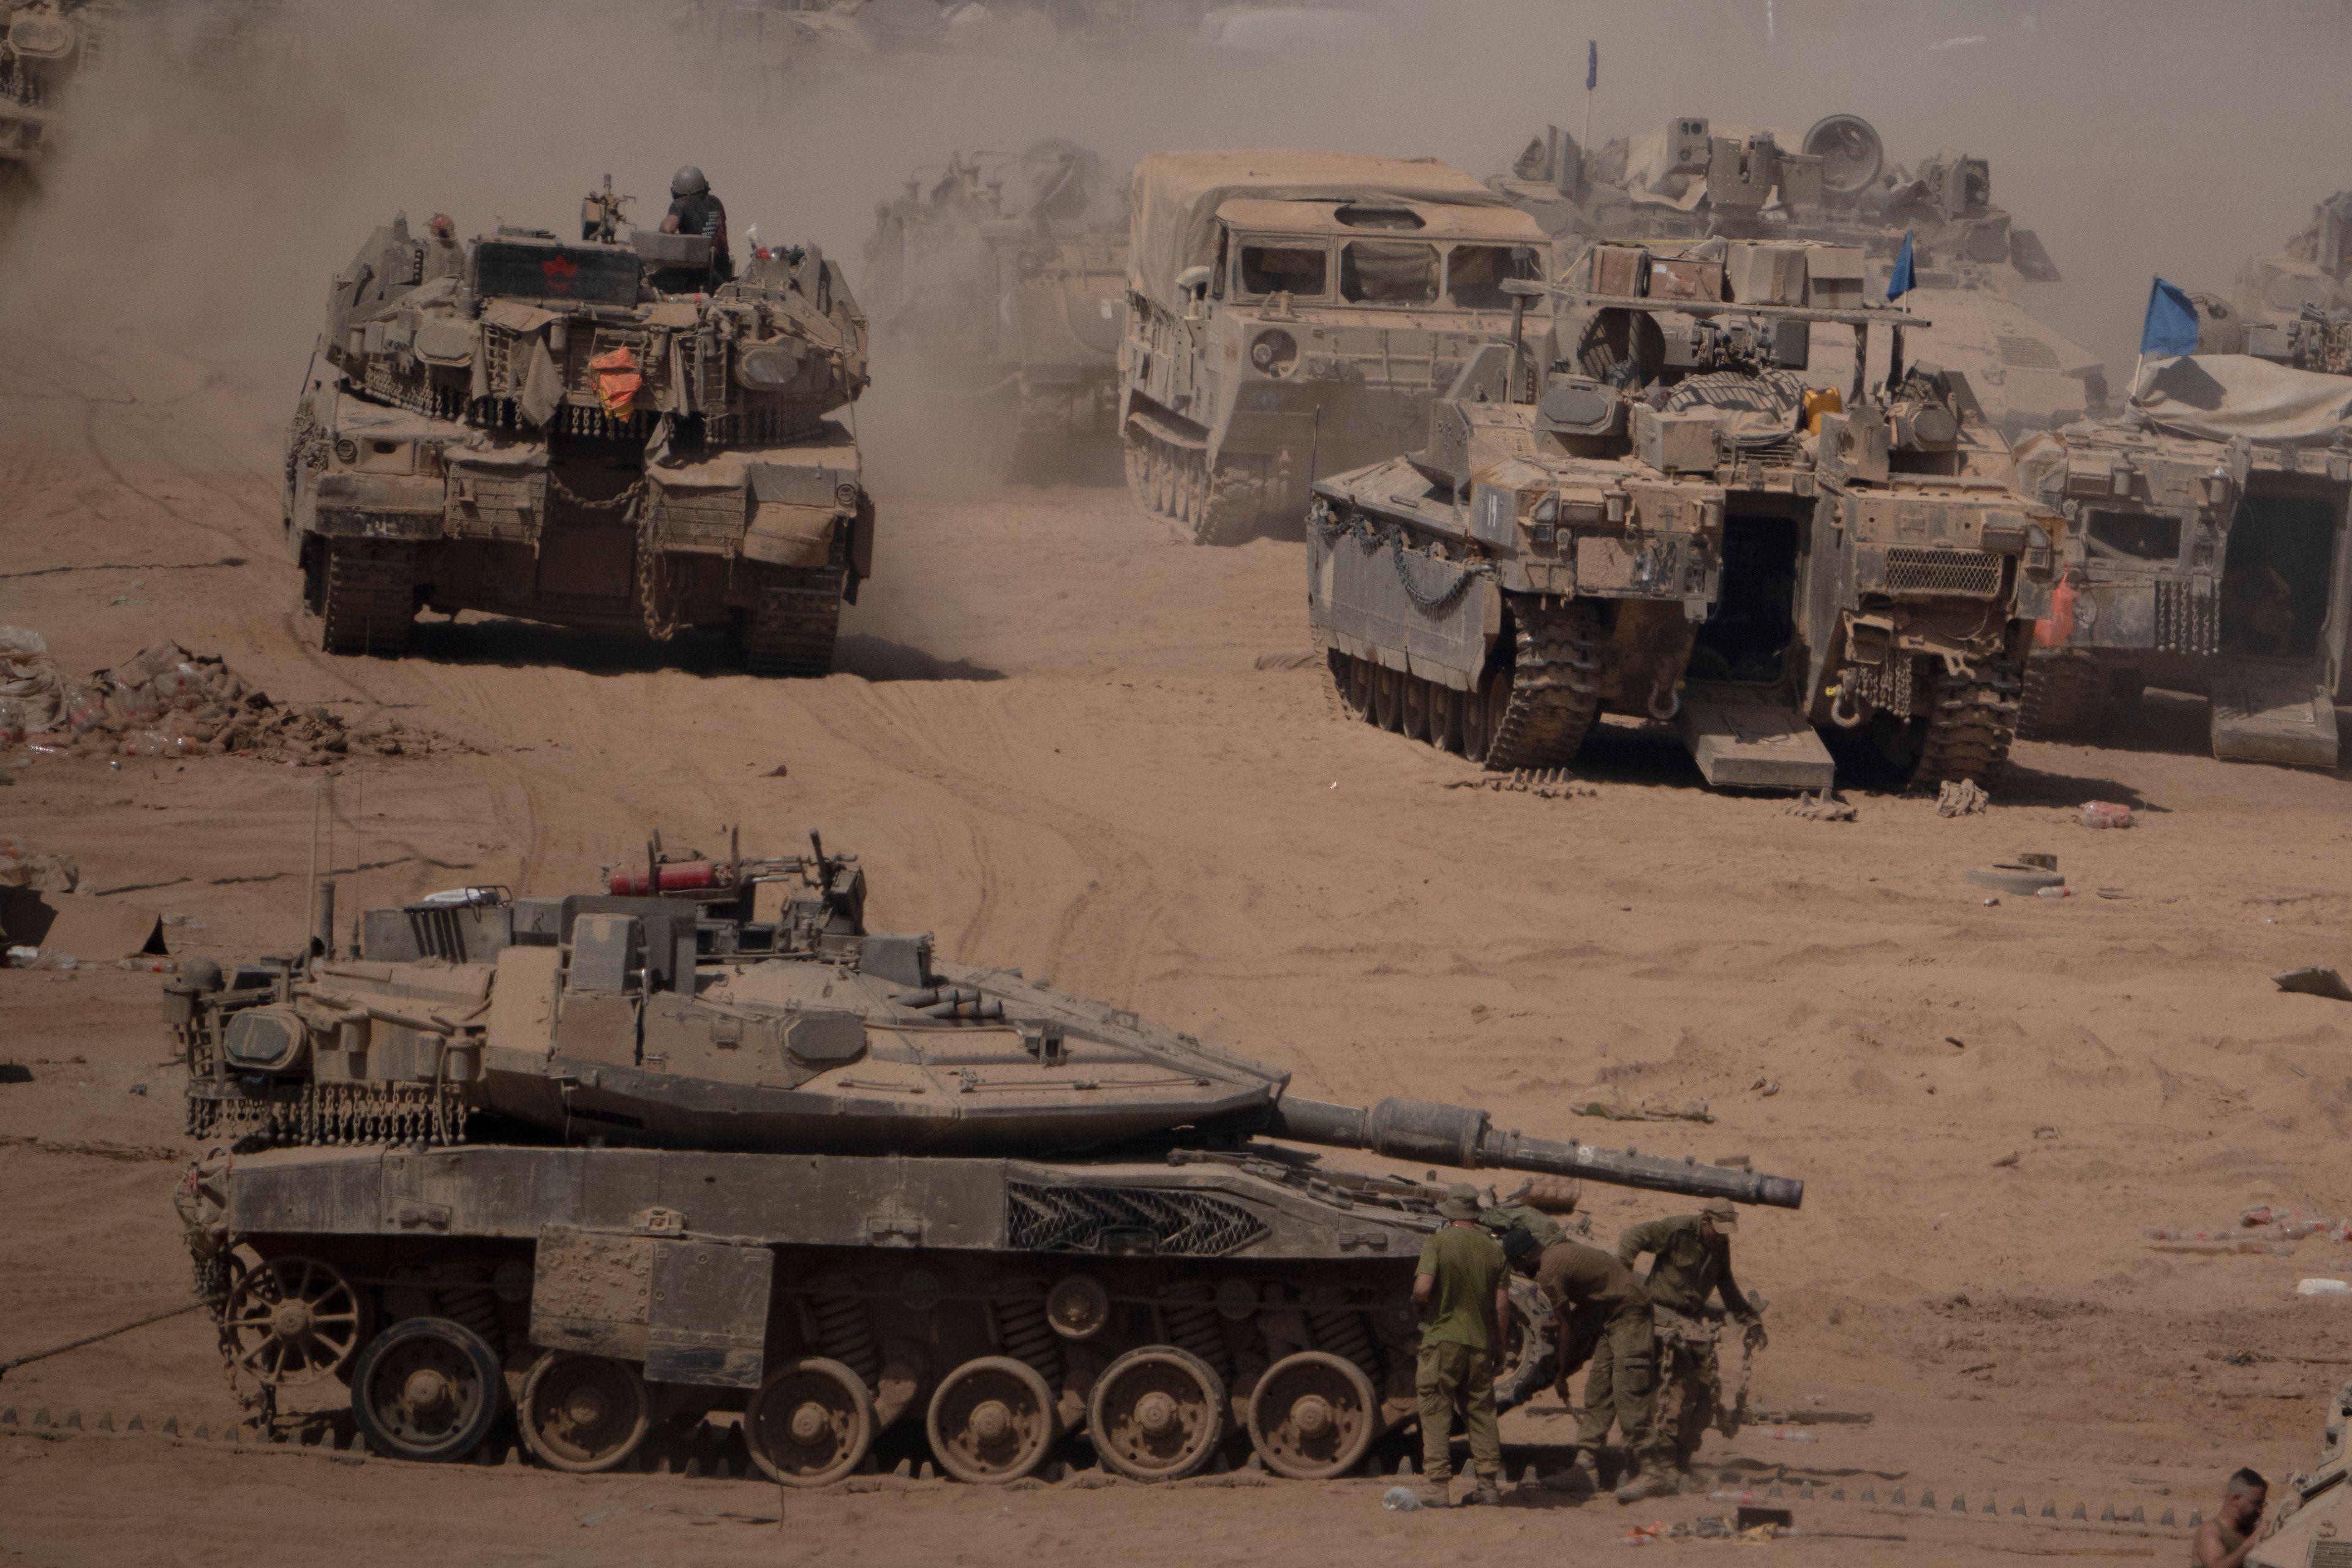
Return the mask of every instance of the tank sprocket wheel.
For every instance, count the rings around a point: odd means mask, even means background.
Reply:
[[[1088,1429],[1103,1462],[1123,1474],[1144,1482],[1171,1480],[1192,1474],[1207,1462],[1223,1436],[1227,1399],[1223,1378],[1203,1360],[1176,1346],[1152,1344],[1127,1352],[1107,1367],[1095,1383],[1088,1402]]]
[[[2017,725],[2018,737],[2037,740],[2062,740],[2095,733],[2101,726],[2107,690],[2099,668],[2082,654],[2060,653],[2033,656],[2026,665]]]
[[[743,629],[743,658],[748,672],[757,676],[815,678],[829,673],[840,617],[840,593],[830,587],[814,587],[786,580],[777,574],[761,572]]]
[[[1493,772],[1570,763],[1598,716],[1601,698],[1599,648],[1604,637],[1597,606],[1572,599],[1546,609],[1531,600],[1515,604],[1514,663],[1494,674],[1489,690],[1487,748],[1483,765]]]
[[[622,1465],[638,1450],[650,1426],[650,1401],[640,1372],[631,1364],[609,1358],[551,1351],[541,1356],[528,1372],[518,1399],[518,1426],[530,1452],[552,1468],[576,1473],[602,1472]]]
[[[749,1403],[742,1424],[747,1447],[762,1472],[783,1485],[818,1488],[847,1477],[869,1452],[877,1427],[869,1392],[855,1372],[839,1362],[818,1356],[790,1361],[769,1375]]]
[[[948,1474],[969,1483],[1003,1483],[1030,1474],[1041,1464],[1057,1434],[1054,1394],[1042,1376],[1026,1363],[1006,1356],[987,1356],[966,1362],[947,1375],[933,1393],[925,1421],[932,1456]]]
[[[463,1458],[482,1442],[498,1417],[504,1384],[498,1355],[476,1331],[449,1319],[427,1316],[405,1319],[368,1342],[359,1353],[352,1379],[352,1404],[357,1428],[374,1451],[389,1457],[421,1462],[446,1462]]]
[[[1271,1471],[1291,1479],[1318,1479],[1342,1476],[1360,1463],[1379,1431],[1379,1402],[1368,1375],[1355,1363],[1326,1352],[1298,1352],[1277,1362],[1259,1378],[1249,1398],[1247,1426],[1253,1447]]]
[[[1990,665],[1981,673],[1957,675],[1938,672],[1932,685],[1918,758],[1910,780],[1913,788],[1932,788],[1947,782],[1965,780],[1990,787],[2004,771],[2020,721],[2019,681],[2013,666],[2003,662]]]
[[[268,1386],[288,1387],[316,1382],[341,1371],[365,1336],[366,1306],[340,1270],[326,1262],[303,1256],[268,1259],[242,1273],[230,1292],[220,1324],[230,1359],[236,1368]]]
[[[362,555],[345,543],[331,541],[321,545],[325,554],[320,595],[321,649],[331,654],[399,656],[405,651],[415,614],[415,589],[410,564],[404,560]]]

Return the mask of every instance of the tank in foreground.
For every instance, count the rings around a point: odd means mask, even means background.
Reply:
[[[360,957],[315,954],[182,978],[166,998],[189,1067],[192,1128],[234,1148],[197,1165],[180,1200],[200,1269],[222,1295],[223,1354],[268,1409],[348,1381],[354,1422],[378,1450],[411,1459],[455,1459],[479,1446],[509,1404],[530,1450],[555,1468],[601,1470],[630,1460],[656,1426],[737,1410],[751,1459],[786,1484],[824,1485],[865,1464],[880,1436],[968,1481],[1015,1479],[1080,1431],[1110,1469],[1146,1480],[1175,1479],[1246,1447],[1285,1476],[1340,1475],[1413,1411],[1412,1268],[1443,1190],[1423,1180],[1329,1167],[1302,1144],[1359,1150],[1399,1163],[1522,1170],[1795,1207],[1801,1182],[1502,1131],[1479,1110],[1391,1099],[1368,1110],[1289,1098],[1285,1075],[1018,975],[934,963],[926,939],[866,933],[862,870],[824,851],[777,860],[653,857],[593,896],[520,900],[484,889],[362,918]]]

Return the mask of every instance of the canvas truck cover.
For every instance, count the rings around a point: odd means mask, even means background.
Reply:
[[[1506,206],[1508,200],[1464,172],[1432,159],[1402,159],[1313,150],[1275,149],[1149,154],[1137,164],[1131,184],[1130,286],[1150,299],[1171,306],[1178,302],[1177,276],[1192,266],[1214,264],[1216,213],[1223,204],[1233,197],[1325,202],[1369,199],[1446,205]]]
[[[2259,443],[2327,443],[2352,421],[2352,378],[2296,369],[2242,355],[2192,355],[2149,361],[2141,372],[2129,405],[2166,433],[2200,439],[2226,440],[2240,437]]]

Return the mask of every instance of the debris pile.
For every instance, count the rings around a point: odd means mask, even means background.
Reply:
[[[24,888],[39,892],[71,893],[78,889],[81,876],[77,859],[68,854],[31,850],[21,837],[0,833],[0,889]]]
[[[2279,1209],[2264,1204],[2243,1211],[2235,1223],[2194,1228],[2179,1226],[2149,1227],[2143,1232],[2145,1243],[2153,1249],[2168,1252],[2293,1256],[2297,1242],[2315,1234],[2334,1242],[2352,1240],[2352,1221],[2327,1215]]]
[[[1944,817],[1981,815],[1986,812],[1990,804],[1990,795],[1972,780],[1945,780],[1939,787],[1937,806],[1937,816]]]
[[[1817,794],[1802,794],[1780,806],[1781,815],[1816,821],[1855,821],[1858,814],[1855,805],[1838,799],[1833,788],[1825,788]]]
[[[173,641],[159,642],[121,664],[78,681],[63,677],[38,633],[0,626],[0,749],[28,743],[37,750],[81,754],[161,757],[242,753],[305,765],[321,765],[349,755],[396,756],[447,748],[446,742],[378,717],[352,725],[322,705],[305,709],[279,706],[215,656],[191,654]]]
[[[1442,786],[1450,789],[1481,789],[1502,792],[1528,793],[1546,799],[1592,797],[1601,794],[1597,786],[1575,779],[1566,768],[1518,769],[1507,773],[1487,773],[1448,781]]]

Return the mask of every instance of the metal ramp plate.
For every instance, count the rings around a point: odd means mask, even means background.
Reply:
[[[1835,778],[1832,759],[1804,715],[1774,692],[1733,685],[1692,682],[1684,691],[1682,721],[1685,742],[1706,782],[1717,788],[1803,791],[1828,789]]]
[[[2334,768],[2338,761],[2338,735],[2334,703],[2318,669],[2308,664],[2233,659],[2221,665],[2210,683],[2210,731],[2213,753],[2220,759]]]

